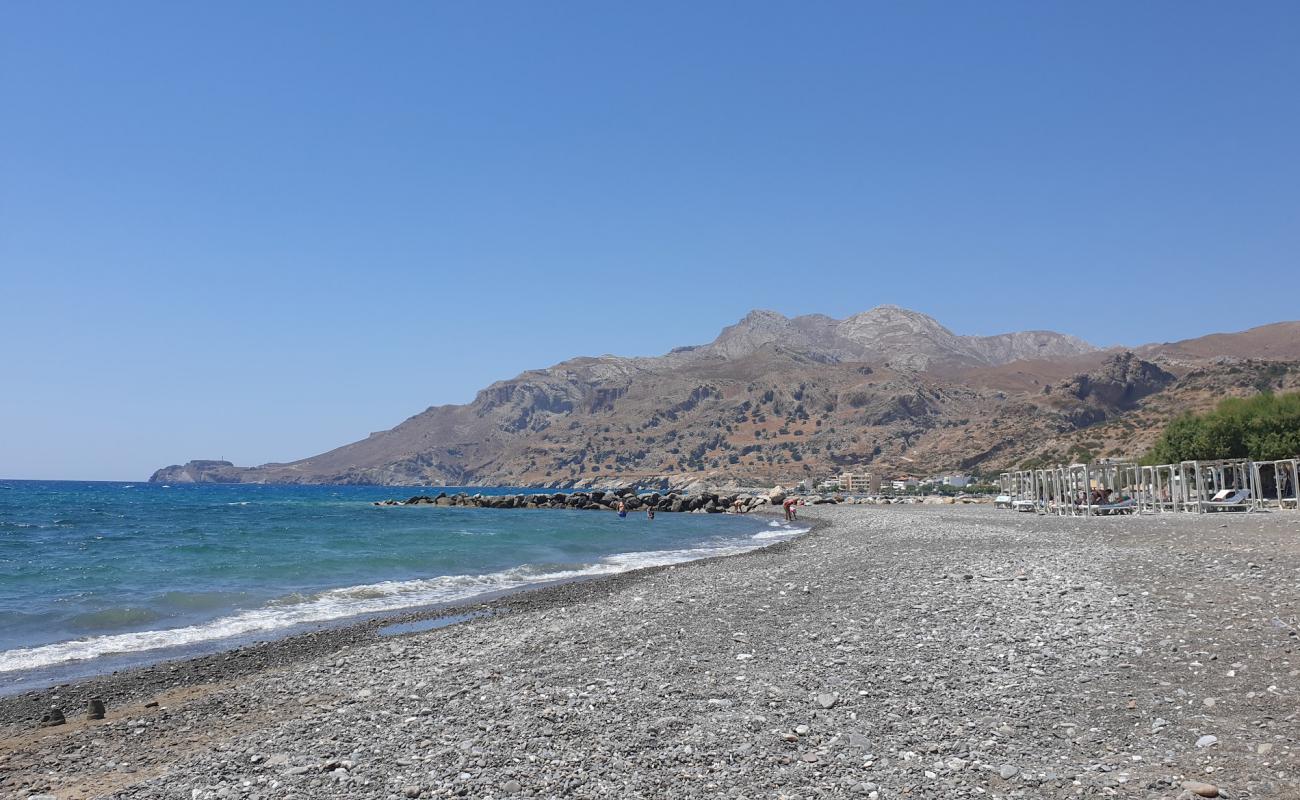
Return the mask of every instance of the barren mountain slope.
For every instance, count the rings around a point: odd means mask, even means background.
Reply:
[[[1129,457],[1142,454],[1152,446],[1167,423],[1185,413],[1204,413],[1226,397],[1248,397],[1265,390],[1279,392],[1300,390],[1300,361],[1275,361],[1259,359],[1227,359],[1217,358],[1192,368],[1171,363],[1163,364],[1181,376],[1165,389],[1144,399],[1127,413],[1112,416],[1095,424],[1008,450],[1009,463],[1033,465],[1066,461],[1086,461],[1096,457]]]
[[[842,468],[871,466],[884,470],[992,469],[1093,442],[1086,431],[1116,430],[1115,442],[1134,447],[1144,439],[1121,425],[1154,428],[1163,420],[1243,381],[1254,386],[1266,373],[1286,384],[1291,366],[1277,363],[1247,365],[1194,358],[1182,353],[1165,368],[1122,351],[1101,352],[1074,338],[1038,332],[990,337],[959,337],[926,316],[890,306],[838,321],[823,316],[789,317],[757,310],[705,346],[680,348],[660,358],[579,358],[492,384],[467,405],[432,407],[387,431],[298,462],[243,469],[223,462],[195,462],[158,471],[153,480],[429,484],[571,484],[601,481],[681,482],[692,480],[764,483],[820,476]],[[1009,362],[1005,359],[1030,355],[1046,357]]]
[[[1219,333],[1171,343],[1152,344],[1138,349],[1139,354],[1146,358],[1159,358],[1167,360],[1196,360],[1223,357],[1294,361],[1300,361],[1300,321],[1291,321],[1261,326],[1237,333]]]

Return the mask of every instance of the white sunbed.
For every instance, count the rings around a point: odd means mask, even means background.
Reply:
[[[1206,511],[1242,510],[1249,508],[1247,502],[1250,497],[1250,491],[1243,489],[1225,489],[1215,494],[1210,500],[1202,502],[1202,506]]]
[[[1019,512],[1031,512],[1036,510],[1037,502],[1030,500],[1016,500],[1011,502],[1010,507]]]
[[[998,495],[995,499],[994,504],[995,508],[1012,508],[1012,499],[1010,495]]]

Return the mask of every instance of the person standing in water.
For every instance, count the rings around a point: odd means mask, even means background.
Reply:
[[[647,505],[647,520],[654,520],[655,516],[655,507],[652,505]]]
[[[625,502],[620,500],[617,507],[618,513],[619,518],[625,518],[627,515],[626,505]]]

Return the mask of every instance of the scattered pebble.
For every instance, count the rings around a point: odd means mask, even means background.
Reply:
[[[469,623],[384,639],[357,627],[109,676],[48,691],[0,697],[0,735],[15,743],[0,758],[0,797],[66,797],[71,786],[102,786],[115,800],[232,800],[475,797],[866,797],[1176,797],[1300,797],[1292,759],[1295,722],[1276,711],[1300,707],[1292,630],[1270,622],[1300,615],[1293,589],[1300,561],[1295,514],[1136,517],[1087,521],[1013,514],[977,507],[815,507],[808,514],[834,523],[802,539],[749,555],[514,594],[465,611],[491,612]],[[37,721],[55,705],[75,711],[67,724],[35,732]],[[103,698],[114,711],[105,721],[82,724],[91,697]]]

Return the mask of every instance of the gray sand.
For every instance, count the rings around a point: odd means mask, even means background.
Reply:
[[[1300,797],[1297,627],[1300,623],[1300,513],[1081,519],[1042,518],[979,507],[858,507],[810,509],[827,526],[782,548],[596,583],[540,602],[517,600],[466,624],[395,638],[355,638],[338,649],[244,672],[237,679],[183,686],[157,695],[158,706],[118,705],[102,723],[71,715],[69,725],[43,730],[10,722],[0,746],[0,796],[166,798],[505,797],[1179,797],[1187,780],[1215,785],[1234,798]]]

